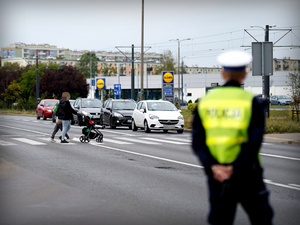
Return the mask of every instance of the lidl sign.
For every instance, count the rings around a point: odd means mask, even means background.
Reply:
[[[97,78],[96,81],[96,89],[99,90],[106,89],[106,87],[105,78]]]
[[[163,71],[162,73],[163,83],[173,83],[174,81],[174,72],[172,71]]]

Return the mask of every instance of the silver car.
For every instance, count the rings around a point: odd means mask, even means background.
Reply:
[[[273,105],[288,105],[292,103],[292,99],[289,97],[285,95],[273,95],[275,96],[271,96],[270,99],[270,104]]]

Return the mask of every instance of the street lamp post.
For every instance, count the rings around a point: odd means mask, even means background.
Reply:
[[[171,39],[168,41],[177,41],[178,43],[178,59],[177,66],[178,82],[178,103],[179,107],[181,106],[180,103],[180,88],[181,90],[180,85],[180,71],[179,73],[180,69],[180,43],[181,41],[190,40],[190,38],[185,39],[181,39],[181,40],[177,38],[178,39]]]
[[[269,92],[270,86],[269,88],[270,78],[268,75],[264,74],[262,74],[262,80],[263,92],[262,94],[263,96],[266,100],[267,101],[266,108],[267,117],[269,117]],[[265,32],[265,42],[269,42],[269,28],[276,27],[276,25],[266,25],[266,27],[265,28],[260,26],[253,25],[249,26],[252,28],[254,27],[258,27],[264,30]],[[264,67],[263,70],[264,72]]]
[[[36,55],[36,103],[38,106],[39,102],[39,81],[38,66],[38,55]]]

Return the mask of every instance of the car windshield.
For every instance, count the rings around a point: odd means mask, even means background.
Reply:
[[[147,102],[148,110],[151,111],[177,111],[177,109],[172,103],[168,102]]]
[[[113,109],[116,110],[134,110],[136,106],[136,103],[131,101],[119,101],[117,102],[113,102]]]
[[[49,107],[54,106],[59,102],[57,101],[45,101],[45,107]]]
[[[289,97],[284,95],[282,95],[277,97],[280,99],[289,99]]]
[[[102,101],[95,99],[88,99],[86,100],[82,100],[82,105],[81,103],[82,108],[101,108],[102,106]]]

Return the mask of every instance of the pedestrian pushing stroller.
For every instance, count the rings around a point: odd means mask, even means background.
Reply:
[[[82,113],[78,114],[78,122],[79,126],[84,126],[84,128],[82,130],[82,134],[83,134],[79,139],[82,143],[86,143],[90,142],[91,139],[96,139],[97,142],[102,143],[103,141],[103,134],[97,129],[104,129],[105,127],[106,126],[97,125],[92,121],[88,113]]]

